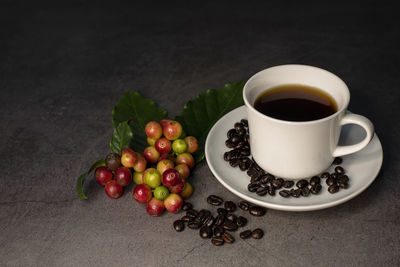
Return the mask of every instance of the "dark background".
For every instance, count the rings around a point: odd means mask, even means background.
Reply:
[[[310,266],[392,266],[400,264],[399,174],[400,94],[399,14],[394,5],[377,1],[363,1],[359,3],[327,3],[323,1],[287,3],[281,1],[197,3],[177,2],[133,2],[63,1],[59,3],[36,1],[0,1],[0,255],[0,266],[94,266],[153,265],[164,266],[193,265],[257,265],[274,266],[287,265]],[[220,87],[226,83],[245,80],[258,71],[268,67],[288,63],[315,65],[339,75],[349,86],[352,97],[349,110],[367,116],[374,124],[384,149],[384,163],[380,174],[374,183],[358,197],[337,207],[319,211],[296,213],[269,210],[264,218],[252,219],[249,227],[263,226],[265,237],[261,240],[240,241],[217,248],[190,230],[177,234],[170,225],[180,216],[168,213],[159,218],[147,216],[144,206],[135,202],[131,195],[132,185],[119,200],[110,200],[92,178],[84,185],[89,200],[79,200],[75,190],[76,178],[94,162],[108,153],[108,144],[112,133],[111,112],[114,105],[127,90],[136,91],[168,110],[170,117],[178,115],[185,103],[207,89]],[[199,208],[206,207],[205,199],[208,194],[214,193],[235,201],[240,200],[219,184],[203,161],[196,169],[192,181],[196,191],[190,200]]]

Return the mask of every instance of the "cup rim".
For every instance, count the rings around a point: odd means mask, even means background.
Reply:
[[[296,64],[286,64],[282,65],[279,65],[264,69],[258,72],[249,78],[245,84],[243,90],[243,99],[245,104],[250,110],[254,112],[259,116],[269,119],[276,122],[293,125],[307,125],[320,123],[331,119],[337,116],[347,109],[348,105],[350,101],[350,95],[348,87],[342,79],[333,73],[321,68],[313,66],[308,65]],[[254,108],[252,104],[250,104],[247,98],[246,94],[248,90],[248,85],[250,81],[262,75],[265,71],[276,68],[293,67],[291,66],[301,67],[318,70],[326,73],[331,76],[332,76],[342,82],[344,86],[346,98],[341,108],[331,115],[317,120],[305,121],[290,121],[278,119],[268,116],[260,112]]]

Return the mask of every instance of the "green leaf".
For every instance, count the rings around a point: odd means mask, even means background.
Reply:
[[[197,137],[199,144],[199,149],[195,152],[196,163],[197,163],[204,159],[204,149],[205,143],[208,133],[214,124],[224,115],[234,109],[244,104],[242,93],[244,85],[244,82],[240,82],[234,83],[227,84],[222,88],[218,90],[209,90],[204,93],[199,95],[194,99],[185,104],[184,108],[181,114],[174,119],[181,123],[187,135]]]
[[[131,141],[131,146],[134,150],[138,152],[142,152],[148,146],[147,142],[147,138],[144,130],[146,124],[150,121],[159,121],[163,119],[167,118],[167,111],[163,109],[157,107],[152,100],[143,98],[139,93],[135,92],[126,92],[122,97],[118,103],[115,106],[112,112],[112,120],[114,127],[126,121],[130,127],[134,137]]]
[[[117,127],[115,127],[110,144],[110,148],[111,152],[119,154],[121,154],[122,150],[130,146],[132,138],[133,138],[133,134],[131,129],[127,122],[125,121],[126,122],[119,123]]]
[[[80,199],[87,199],[87,198],[83,191],[83,185],[88,175],[92,172],[97,168],[101,166],[105,166],[105,161],[104,159],[96,161],[90,168],[89,171],[80,175],[78,179],[77,178],[77,183],[76,188],[78,195]]]

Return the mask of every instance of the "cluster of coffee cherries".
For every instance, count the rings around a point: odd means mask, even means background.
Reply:
[[[127,186],[133,180],[137,185],[134,189],[133,194],[134,198],[137,202],[146,204],[146,210],[150,215],[157,216],[161,215],[165,209],[171,212],[178,212],[183,203],[183,199],[189,198],[193,191],[193,187],[187,180],[195,163],[192,154],[198,150],[198,143],[196,138],[192,136],[183,136],[182,126],[179,122],[171,120],[163,120],[159,122],[153,121],[148,122],[145,127],[145,131],[149,145],[142,154],[134,151],[130,148],[123,149],[121,155],[114,153],[110,153],[105,160],[105,166],[98,167],[95,172],[96,181],[101,185],[105,187],[105,191],[108,196],[112,198],[119,198],[123,192],[123,188]]]

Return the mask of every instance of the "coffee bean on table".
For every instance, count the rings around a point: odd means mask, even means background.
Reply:
[[[247,223],[247,219],[245,217],[241,216],[239,216],[236,221],[236,223],[238,226],[239,227],[244,227]]]
[[[178,232],[180,232],[184,230],[185,226],[184,222],[181,220],[178,220],[174,221],[173,225],[174,229]]]
[[[188,202],[184,202],[183,207],[182,205],[182,210],[186,211],[192,209],[193,207],[193,205],[192,204]]]
[[[194,220],[194,218],[192,217],[190,217],[186,215],[184,216],[180,219],[184,222],[189,222]]]
[[[251,203],[250,203],[246,201],[241,201],[238,203],[238,207],[244,211],[248,211],[251,206],[252,206]]]
[[[225,231],[226,230],[222,227],[217,225],[217,226],[214,227],[214,236],[222,236],[222,235]]]
[[[211,228],[207,226],[203,226],[202,228],[201,226],[199,233],[201,237],[205,239],[206,238],[211,238],[213,234],[212,230]]]
[[[236,204],[232,201],[226,201],[224,204],[225,209],[229,212],[232,212],[236,210]]]
[[[216,225],[221,225],[223,224],[225,220],[225,216],[221,214],[220,214],[216,217],[215,222]]]
[[[191,217],[189,218],[194,218],[198,217],[199,213],[195,210],[191,209],[186,211],[186,216]]]
[[[204,221],[207,217],[211,215],[211,212],[209,210],[203,209],[199,211],[198,216],[201,221]]]
[[[336,157],[333,162],[332,164],[334,165],[338,165],[342,163],[342,161],[343,161],[341,157]]]
[[[242,232],[241,232],[239,236],[240,236],[241,239],[247,239],[251,237],[252,235],[252,231],[250,230],[246,230]]]
[[[321,191],[322,187],[321,184],[317,184],[315,185],[310,188],[310,192],[313,194],[317,194]]]
[[[234,237],[230,234],[229,233],[225,233],[222,235],[222,239],[226,242],[225,243],[231,244],[235,241]]]
[[[251,215],[259,217],[265,215],[266,211],[267,210],[263,207],[259,206],[252,206],[251,208],[250,206],[249,212]]]
[[[207,197],[207,202],[212,205],[217,206],[221,205],[223,203],[223,199],[220,197],[215,195],[211,195]]]
[[[320,177],[316,176],[313,176],[310,180],[310,185],[312,185],[312,186],[316,184],[319,184],[320,182]]]
[[[338,192],[339,190],[339,186],[335,184],[334,184],[328,187],[328,189],[329,193],[333,194]]]
[[[288,198],[290,195],[290,191],[288,190],[281,190],[280,192],[279,190],[279,195],[285,198]]]
[[[261,229],[258,228],[254,230],[251,233],[251,237],[255,239],[261,239],[263,237],[264,233]]]
[[[228,211],[224,208],[218,208],[217,211],[218,214],[227,215],[228,213]]]
[[[194,220],[190,222],[189,222],[187,226],[191,229],[199,229],[202,225],[202,223],[198,220]]]
[[[329,178],[330,174],[327,172],[323,172],[325,173],[322,173],[320,177],[324,179]]]
[[[335,173],[331,173],[329,177],[329,178],[336,179],[337,179],[338,175],[338,173],[334,172]]]
[[[336,167],[335,168],[335,172],[339,174],[344,174],[345,172],[346,171],[342,168],[344,167],[338,166]]]
[[[212,227],[213,226],[215,222],[215,218],[211,215],[210,215],[205,219],[203,224],[209,227]]]
[[[236,231],[238,228],[238,226],[236,225],[237,224],[229,220],[225,220],[223,224],[222,225],[223,228],[228,231]]]
[[[214,237],[211,239],[211,243],[216,246],[220,246],[224,244],[224,239],[223,241],[222,237]]]
[[[304,179],[299,180],[296,184],[296,185],[298,188],[302,188],[308,186],[308,181]]]
[[[290,188],[294,186],[294,181],[289,180],[285,180],[287,181],[284,181],[283,186],[285,188]]]

